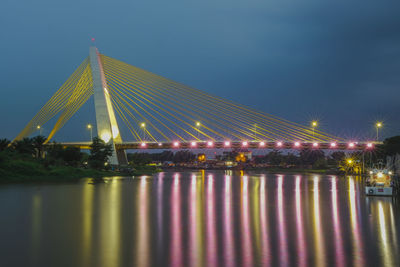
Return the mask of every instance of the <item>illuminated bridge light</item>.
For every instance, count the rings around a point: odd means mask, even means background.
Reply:
[[[197,143],[196,145],[196,142],[192,141],[194,142],[191,142],[191,147],[196,147]]]
[[[179,147],[179,142],[174,142],[173,145],[175,147]]]
[[[367,143],[367,148],[373,148],[373,144],[371,143]]]
[[[212,147],[213,146],[213,142],[212,141],[208,141],[207,144],[208,147]]]
[[[224,144],[225,147],[229,147],[230,145],[230,141],[225,141]]]
[[[314,142],[313,145],[314,148],[316,148],[320,145],[318,143]]]
[[[243,143],[242,141],[242,146],[246,147],[248,144],[248,142],[244,141]]]
[[[279,141],[279,142],[276,143],[277,148],[278,147],[282,147],[283,143]]]
[[[146,143],[144,142],[142,142],[141,145],[142,148],[145,148],[146,147]]]
[[[260,148],[261,147],[265,147],[265,141],[264,143],[263,141],[259,143]]]
[[[163,143],[158,143],[158,147],[159,145],[161,148],[162,144]]]
[[[296,142],[295,141],[294,146],[298,148],[299,146],[300,148],[300,142]]]
[[[337,146],[338,145],[334,142],[333,141],[330,145],[331,148],[336,148]]]
[[[349,149],[350,148],[354,148],[355,147],[355,143],[352,142],[348,144]]]

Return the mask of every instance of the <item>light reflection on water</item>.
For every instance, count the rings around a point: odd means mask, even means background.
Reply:
[[[254,266],[399,266],[398,234],[400,225],[398,201],[390,198],[364,197],[362,179],[355,177],[317,176],[301,175],[281,175],[258,173],[200,171],[196,172],[167,173],[131,178],[110,178],[104,183],[85,181],[75,184],[53,185],[5,185],[0,187],[0,266],[227,266],[231,267]]]

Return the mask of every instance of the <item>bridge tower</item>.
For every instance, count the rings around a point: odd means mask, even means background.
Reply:
[[[94,102],[96,117],[97,132],[99,137],[106,143],[112,145],[113,154],[110,158],[110,163],[114,165],[123,164],[127,164],[127,159],[125,151],[123,150],[116,149],[116,144],[122,143],[122,140],[117,122],[110,97],[103,69],[102,63],[100,59],[100,55],[96,47],[90,47],[89,52],[89,58],[93,82],[94,98]]]

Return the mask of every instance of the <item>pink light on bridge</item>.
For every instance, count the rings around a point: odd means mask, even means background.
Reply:
[[[352,142],[348,144],[348,148],[354,148],[355,147],[355,143]]]
[[[294,145],[296,148],[300,147],[300,142],[295,142]]]
[[[337,146],[338,145],[334,142],[333,141],[330,145],[331,148],[336,148]]]
[[[261,147],[265,147],[265,141],[264,143],[263,141],[259,143],[260,148]]]
[[[319,144],[316,142],[314,142],[313,145],[314,148],[318,148]]]
[[[162,144],[163,143],[158,143],[158,147],[159,145],[161,148]]]
[[[146,147],[146,143],[144,142],[142,142],[141,145],[142,148],[145,148]]]
[[[277,148],[278,147],[282,147],[283,143],[279,141],[279,142],[276,143]]]
[[[373,148],[373,143],[367,143],[367,148]]]
[[[179,148],[179,141],[178,143],[177,141],[173,143],[173,146],[177,148],[178,146]]]
[[[230,141],[225,141],[224,144],[225,147],[229,147],[230,145]]]
[[[249,142],[246,141],[242,142],[242,146],[245,147],[249,146],[248,145],[248,143]]]
[[[208,147],[213,147],[213,142],[212,141],[208,141],[207,144]]]
[[[191,147],[196,147],[197,143],[193,141],[192,143],[191,141]]]

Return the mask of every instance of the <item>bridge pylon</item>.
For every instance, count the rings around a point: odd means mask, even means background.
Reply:
[[[127,157],[124,150],[117,150],[115,144],[122,144],[122,140],[118,125],[108,90],[107,83],[104,73],[102,64],[98,50],[96,47],[90,47],[89,52],[89,60],[90,64],[94,95],[94,102],[96,118],[97,132],[99,137],[107,144],[111,144],[113,153],[110,159],[110,163],[114,165],[123,164],[127,164]]]

